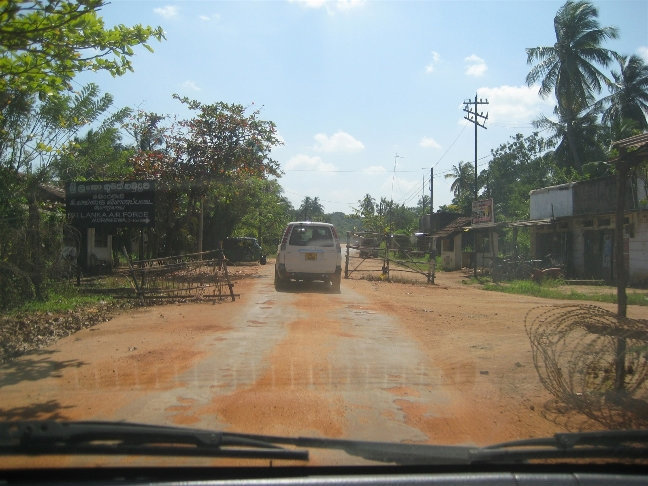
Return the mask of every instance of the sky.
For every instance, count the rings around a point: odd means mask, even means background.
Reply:
[[[183,118],[191,115],[171,96],[175,93],[206,103],[237,103],[261,112],[260,119],[274,121],[283,144],[272,151],[272,157],[280,163],[283,174],[279,180],[286,196],[297,209],[305,197],[317,197],[327,213],[340,211],[350,215],[367,193],[378,201],[382,197],[407,206],[416,206],[423,193],[430,195],[430,175],[433,170],[433,208],[451,203],[451,170],[461,162],[475,163],[475,126],[464,119],[464,101],[477,97],[487,102],[478,109],[488,119],[477,130],[478,171],[487,168],[492,151],[518,133],[528,135],[534,131],[532,122],[542,114],[551,116],[555,100],[540,98],[537,86],[526,86],[528,69],[525,48],[554,45],[553,18],[563,2],[547,0],[524,1],[294,0],[192,1],[112,0],[100,13],[108,27],[118,24],[162,26],[167,40],[151,43],[155,53],[137,47],[133,62],[134,72],[114,78],[104,73],[85,73],[76,79],[79,86],[92,81],[114,96],[114,109],[129,107]],[[638,54],[648,62],[648,0],[606,0],[593,2],[598,9],[601,26],[617,26],[620,38],[606,42],[604,46],[625,55]]]

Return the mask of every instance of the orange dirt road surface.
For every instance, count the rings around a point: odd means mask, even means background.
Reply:
[[[539,382],[524,325],[525,314],[532,308],[556,302],[486,291],[461,283],[462,273],[437,273],[436,284],[410,284],[344,279],[340,295],[316,284],[276,292],[273,285],[273,260],[265,266],[230,267],[240,299],[235,302],[173,304],[135,309],[0,366],[0,417],[4,420],[45,419],[74,420],[113,420],[175,425],[251,433],[419,443],[484,445],[513,439],[543,436],[571,429],[600,428],[577,415],[555,415],[551,397]],[[628,317],[648,318],[646,307],[629,307]]]

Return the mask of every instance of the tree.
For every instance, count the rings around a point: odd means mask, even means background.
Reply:
[[[445,178],[454,178],[450,188],[454,195],[453,204],[461,208],[461,213],[468,215],[470,214],[474,197],[475,172],[472,164],[468,162],[459,162],[459,164],[452,167],[452,172],[445,174]]]
[[[534,126],[549,133],[548,141],[554,146],[554,157],[559,166],[567,172],[572,172],[576,178],[582,172],[584,166],[591,162],[604,160],[606,158],[605,151],[604,132],[595,111],[586,111],[569,120],[559,115],[557,122],[542,115],[538,120],[534,121]]]
[[[52,170],[54,178],[64,182],[76,180],[106,180],[125,179],[129,177],[133,170],[132,165],[129,161],[134,152],[134,148],[126,146],[122,143],[122,135],[119,127],[114,125],[120,122],[130,113],[130,109],[124,109],[105,120],[99,128],[89,130],[85,136],[74,138],[64,152],[55,158],[52,164]]]
[[[639,57],[634,55],[629,57],[625,56],[618,56],[617,60],[619,64],[620,71],[612,71],[613,82],[608,85],[610,94],[599,101],[596,106],[604,109],[602,121],[610,126],[618,125],[625,121],[635,122],[637,130],[648,130],[648,122],[646,118],[648,111],[648,65]]]
[[[175,98],[197,113],[193,118],[178,122],[179,131],[167,139],[167,145],[173,155],[174,165],[173,169],[182,177],[196,180],[215,179],[223,180],[237,175],[254,176],[278,176],[280,172],[278,163],[270,157],[271,150],[282,143],[277,136],[276,127],[273,122],[259,119],[260,111],[255,110],[248,114],[244,105],[219,102],[212,104],[204,104],[198,101],[174,95]]]
[[[107,29],[98,13],[107,3],[103,0],[32,0],[28,1],[14,0],[5,0],[0,7],[0,109],[22,94],[38,94],[43,97],[69,89],[69,82],[77,73],[88,70],[104,70],[117,77],[132,69],[130,58],[134,55],[133,47],[141,45],[152,52],[149,42],[150,37],[161,41],[164,37],[162,28],[137,25],[130,27],[120,25]]]
[[[358,208],[354,210],[357,215],[363,218],[372,217],[375,213],[375,199],[367,193],[363,199],[358,201]]]
[[[113,99],[110,94],[101,94],[98,86],[90,83],[74,94],[54,94],[41,102],[31,97],[22,97],[19,109],[12,108],[5,110],[5,115],[0,121],[1,133],[5,135],[0,138],[0,164],[15,173],[32,174],[36,172],[46,173],[55,159],[69,149],[71,140],[82,128],[92,123],[105,113],[112,104]]]
[[[578,151],[578,135],[574,126],[579,115],[594,102],[594,94],[600,92],[603,84],[607,83],[607,78],[596,65],[607,67],[614,57],[613,52],[600,46],[604,40],[617,38],[618,30],[612,27],[601,27],[598,21],[598,10],[588,1],[568,1],[558,11],[554,19],[554,28],[557,42],[552,46],[526,48],[528,64],[535,64],[527,75],[526,82],[530,86],[540,81],[539,94],[544,97],[553,91],[557,101],[556,111],[566,130],[566,139],[575,167],[580,167],[583,162],[583,154]]]
[[[445,174],[445,178],[454,178],[450,188],[455,198],[459,198],[468,193],[472,194],[474,190],[474,167],[468,162],[459,162],[459,164],[452,167],[451,173]]]
[[[423,194],[417,202],[416,211],[417,216],[422,217],[430,213],[431,210],[430,205],[430,196]]]
[[[152,238],[158,255],[168,255],[186,251],[196,251],[200,246],[198,239],[200,221],[204,221],[205,248],[213,247],[236,227],[248,210],[254,209],[248,203],[256,197],[250,187],[262,183],[269,176],[279,176],[279,164],[269,157],[272,148],[281,143],[277,137],[274,123],[260,119],[258,110],[251,112],[241,105],[221,103],[207,104],[175,95],[175,98],[195,112],[193,117],[169,124],[167,118],[153,113],[138,113],[130,123],[128,131],[134,136],[138,151],[131,159],[136,177],[156,180],[159,196],[156,200],[156,227]]]
[[[301,205],[297,210],[297,219],[308,221],[323,221],[324,217],[324,209],[317,196],[313,198],[306,196],[302,201]]]
[[[529,219],[529,194],[531,190],[561,182],[555,168],[552,155],[548,150],[549,143],[537,134],[533,134],[526,137],[520,134],[511,137],[510,141],[502,144],[491,152],[492,159],[487,170],[487,195],[494,200],[496,221],[502,221]]]
[[[7,242],[3,247],[0,262],[9,262],[26,271],[37,298],[43,297],[47,272],[57,256],[58,247],[55,243],[62,233],[43,226],[43,185],[51,180],[51,173],[56,160],[66,155],[70,149],[72,139],[80,129],[98,119],[112,105],[112,97],[106,94],[102,96],[97,86],[90,84],[73,95],[55,94],[41,102],[26,95],[20,97],[20,105],[5,109],[6,116],[0,120],[5,137],[0,137],[0,187],[7,190],[0,191],[0,207],[6,208],[1,212],[10,215],[10,219],[0,219],[0,231]]]
[[[282,231],[291,218],[290,216],[293,208],[289,200],[282,195],[283,190],[276,180],[268,180],[257,178],[250,178],[243,186],[245,191],[238,191],[237,200],[244,198],[247,202],[246,206],[237,219],[238,219],[231,232],[232,236],[252,236],[257,237],[265,252],[269,253],[276,250]]]

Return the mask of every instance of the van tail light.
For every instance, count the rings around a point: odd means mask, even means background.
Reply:
[[[333,234],[336,247],[336,250],[340,250],[341,252],[341,247],[339,238],[336,230],[335,227],[332,227],[331,229]]]
[[[285,231],[283,235],[280,248],[281,250],[285,250],[290,232],[290,231],[292,228],[292,226],[288,226]]]

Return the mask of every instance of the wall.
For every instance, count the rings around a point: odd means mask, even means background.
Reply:
[[[630,255],[629,274],[629,283],[644,285],[648,284],[648,211],[640,211],[633,216],[635,216],[630,233],[629,246]]]
[[[86,264],[88,268],[91,268],[99,266],[105,266],[112,267],[112,235],[105,235],[105,244],[99,244],[97,241],[97,230],[94,228],[88,228],[88,238],[87,257]]]
[[[453,250],[444,250],[442,245],[441,255],[441,259],[443,266],[444,270],[458,270],[462,268],[462,233],[458,233],[451,237],[454,243]]]
[[[533,220],[573,216],[573,189],[574,183],[559,185],[536,190],[530,191],[530,219]]]

